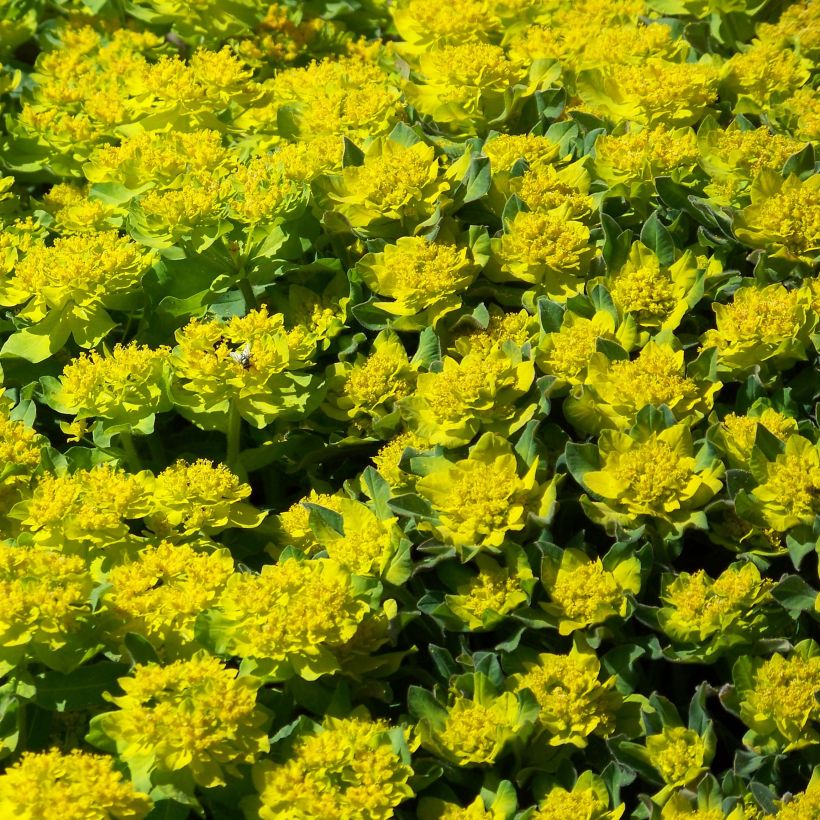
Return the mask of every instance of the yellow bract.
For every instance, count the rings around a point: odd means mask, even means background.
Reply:
[[[140,792],[114,767],[112,758],[75,749],[68,753],[64,753],[55,748],[44,752],[26,752],[18,762],[6,769],[0,777],[0,814],[18,820],[32,820],[58,816],[67,820],[107,820],[112,817],[128,820],[142,820],[152,809],[152,802],[148,795]]]
[[[74,415],[77,419],[103,418],[135,425],[152,414],[170,408],[170,400],[167,394],[170,372],[168,356],[171,350],[164,347],[153,349],[132,343],[126,346],[116,345],[107,356],[95,351],[75,357],[63,371],[58,388],[52,395],[51,400],[56,409]]]
[[[438,540],[468,554],[472,550],[501,548],[507,533],[522,530],[527,524],[530,514],[542,517],[549,515],[555,502],[556,480],[541,485],[536,480],[537,462],[521,477],[515,454],[507,441],[487,432],[471,449],[468,458],[453,463],[443,459],[416,483],[416,491],[430,502],[437,516],[433,522],[420,522],[419,527],[431,531]]]
[[[583,749],[591,733],[605,738],[613,732],[615,715],[622,701],[614,688],[615,678],[611,677],[602,682],[599,678],[600,663],[594,653],[575,648],[568,654],[541,653],[536,661],[524,663],[526,672],[510,676],[510,683],[516,691],[527,689],[531,691],[540,707],[539,722],[546,732],[549,746],[569,744]]]
[[[488,352],[480,351],[469,353],[459,362],[448,356],[444,357],[441,370],[418,374],[415,392],[400,402],[400,411],[411,431],[430,444],[440,444],[446,447],[462,446],[470,442],[482,427],[511,433],[520,428],[531,418],[535,405],[517,409],[513,403],[527,393],[534,379],[533,363],[525,360],[514,350],[494,348]]]
[[[329,208],[343,217],[352,228],[365,233],[387,235],[393,231],[410,232],[420,223],[431,216],[436,208],[445,206],[450,184],[441,173],[441,166],[433,147],[422,142],[417,142],[408,147],[389,139],[375,138],[365,151],[363,164],[347,166],[339,175],[329,177],[327,196]]]
[[[601,468],[586,473],[583,480],[588,489],[602,500],[581,499],[587,513],[595,521],[629,529],[651,522],[662,531],[679,531],[702,520],[697,513],[722,487],[723,464],[715,460],[707,466],[697,465],[691,435],[687,424],[678,424],[657,433],[639,428],[631,434],[604,430],[598,440]]]
[[[702,644],[708,640],[717,651],[722,645],[728,647],[751,636],[759,613],[763,619],[763,606],[770,600],[769,593],[773,585],[771,581],[762,578],[756,566],[750,562],[731,565],[714,580],[701,569],[693,573],[680,573],[674,579],[667,577],[661,592],[662,606],[658,612],[658,621],[662,629],[674,640],[691,644]]]
[[[111,295],[134,289],[150,261],[151,255],[126,238],[119,237],[116,232],[101,232],[59,239],[51,246],[34,246],[16,267],[13,277],[3,285],[2,292],[3,304],[14,305],[28,301],[23,314],[35,321],[43,318],[47,309],[59,309],[70,303],[78,307],[87,307],[97,303],[104,304]]]
[[[772,252],[791,260],[812,260],[820,250],[820,176],[814,175],[803,181],[791,175],[784,180],[779,175],[763,172],[751,187],[751,203],[739,214],[736,232],[739,239],[750,246],[770,248]]]
[[[519,211],[510,222],[504,235],[491,241],[495,266],[488,269],[487,276],[498,281],[521,281],[535,285],[536,293],[561,302],[583,289],[583,278],[596,249],[589,244],[589,229],[580,222],[568,220],[559,212],[552,211],[540,212]]]
[[[580,430],[593,433],[606,429],[627,429],[635,423],[638,414],[646,405],[668,407],[677,420],[693,425],[711,410],[715,395],[722,386],[720,382],[709,382],[686,375],[683,351],[673,344],[650,341],[632,361],[627,359],[611,361],[602,353],[595,353],[588,359],[585,381],[574,388],[564,405],[564,412],[572,424]]]
[[[820,512],[820,446],[794,433],[786,439],[783,452],[776,455],[774,459],[754,458],[752,471],[759,484],[752,491],[753,501],[768,525],[780,533],[801,524],[811,526]]]
[[[578,778],[572,789],[568,790],[560,786],[553,786],[539,804],[537,810],[532,814],[533,820],[563,820],[569,816],[590,818],[588,820],[618,820],[623,814],[626,807],[622,804],[610,809],[610,797],[606,785],[599,776],[590,771],[585,771]]]
[[[248,803],[262,820],[283,820],[294,815],[328,818],[345,816],[355,820],[387,820],[393,816],[393,809],[414,794],[407,781],[414,771],[401,753],[398,739],[402,737],[402,729],[390,727],[385,721],[374,721],[364,717],[337,718],[327,717],[322,726],[305,732],[297,739],[290,758],[283,763],[261,762],[254,767],[253,779],[259,795]]]
[[[152,524],[158,532],[179,529],[186,535],[217,532],[227,527],[256,527],[266,514],[257,510],[245,501],[252,489],[244,483],[224,464],[216,465],[204,459],[189,463],[180,460],[162,472],[155,479],[145,478],[145,486],[153,496],[153,509]]]
[[[701,296],[696,287],[698,276],[697,263],[692,251],[687,251],[669,266],[662,266],[656,254],[640,242],[634,242],[626,262],[603,279],[619,312],[633,315],[637,324],[641,329],[660,330],[676,330],[690,307]]]
[[[486,555],[477,555],[476,562],[479,572],[468,581],[458,586],[455,594],[444,595],[445,603],[454,616],[462,622],[467,631],[481,631],[492,628],[510,613],[527,602],[529,597],[525,584],[533,579],[532,573],[522,556],[510,566],[503,567]]]
[[[702,737],[692,729],[677,726],[666,727],[659,733],[648,736],[646,740],[646,749],[652,764],[667,785],[682,786],[692,782],[707,769],[711,756]]]
[[[90,594],[93,584],[86,562],[78,556],[65,555],[56,551],[16,547],[4,547],[0,553],[0,668],[6,671],[25,659],[41,659],[51,666],[59,663],[59,650],[75,639],[82,628],[91,618]]]
[[[190,655],[197,647],[194,638],[195,620],[200,613],[213,606],[234,569],[234,563],[228,549],[209,550],[206,542],[201,546],[160,541],[157,545],[145,548],[135,558],[112,567],[104,576],[106,584],[110,584],[102,599],[102,610],[113,619],[112,634],[118,637],[131,632],[143,635],[169,658]]]
[[[716,68],[707,62],[695,63],[677,63],[657,57],[650,57],[639,64],[622,64],[581,71],[577,79],[578,93],[585,106],[594,112],[614,121],[625,120],[651,126],[662,124],[669,126],[687,126],[699,121],[707,112],[710,105],[717,100],[718,73]]]
[[[439,721],[424,719],[419,723],[418,730],[422,746],[459,766],[490,765],[503,753],[506,744],[514,738],[522,728],[522,709],[517,696],[510,691],[495,695],[478,685],[472,699],[456,693],[446,709],[446,716]]]
[[[388,297],[392,301],[376,301],[374,305],[394,317],[393,327],[399,330],[414,330],[429,325],[435,327],[442,317],[462,305],[460,294],[475,280],[478,270],[469,249],[444,242],[431,242],[421,237],[404,236],[394,244],[387,244],[381,253],[368,254],[359,261],[358,268],[366,285],[379,297]]]
[[[298,560],[291,559],[274,565],[265,565],[260,574],[236,573],[228,581],[217,603],[214,619],[219,625],[218,643],[221,651],[244,658],[253,658],[261,673],[279,681],[297,675],[309,680],[337,671],[339,665],[334,653],[352,639],[370,609],[366,600],[358,596],[349,573],[332,559]]]
[[[318,383],[317,377],[290,372],[303,368],[316,349],[316,340],[309,328],[300,325],[288,331],[282,314],[269,314],[266,308],[250,311],[244,318],[234,317],[226,323],[192,321],[176,333],[178,343],[171,358],[176,383],[174,395],[175,403],[206,429],[225,427],[232,409],[255,426],[262,427],[278,416],[298,413],[303,410],[309,397],[309,390]]]
[[[633,556],[617,562],[612,568],[606,568],[600,559],[591,559],[580,550],[569,548],[564,550],[559,563],[545,556],[542,566],[542,580],[550,598],[550,602],[541,604],[543,609],[558,620],[559,633],[565,636],[577,630],[601,623],[612,617],[622,617],[626,614],[628,605],[627,593],[638,594],[641,584],[640,561]]]
[[[207,788],[225,784],[227,775],[238,776],[238,763],[251,763],[269,748],[267,733],[261,728],[269,721],[266,712],[257,706],[256,699],[260,681],[250,676],[237,676],[237,671],[226,667],[219,659],[202,652],[188,660],[176,661],[165,666],[156,664],[138,665],[130,676],[118,680],[124,695],[107,697],[116,709],[97,716],[92,720],[92,730],[102,733],[114,743],[118,754],[134,773],[144,772],[162,776],[185,769],[195,783]]]
[[[809,288],[804,287],[788,290],[782,285],[774,284],[761,287],[750,284],[736,290],[731,304],[714,303],[714,309],[717,327],[706,331],[702,338],[702,348],[717,348],[719,372],[724,372],[733,379],[744,378],[752,368],[770,365],[784,368],[805,357],[809,336],[817,321],[817,317],[810,309],[811,300]]]
[[[750,729],[743,741],[752,748],[771,752],[796,750],[820,743],[820,736],[815,725],[820,719],[820,707],[817,700],[817,693],[820,688],[820,655],[815,641],[805,640],[797,644],[788,657],[776,652],[769,659],[743,657],[735,664],[734,673],[741,718]]]

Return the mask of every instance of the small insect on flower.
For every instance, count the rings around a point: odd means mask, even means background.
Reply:
[[[238,352],[234,351],[229,354],[231,359],[242,366],[243,370],[249,370],[251,366],[251,362],[250,347],[247,343],[242,350]]]

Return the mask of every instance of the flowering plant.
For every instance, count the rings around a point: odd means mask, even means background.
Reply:
[[[187,816],[231,820],[681,820],[813,820],[820,815],[820,670],[816,634],[820,613],[820,197],[819,2],[814,0],[13,0],[0,5],[0,820],[184,820]]]

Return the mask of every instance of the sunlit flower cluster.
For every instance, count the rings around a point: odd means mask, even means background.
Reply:
[[[816,567],[820,544],[820,3],[806,0],[0,0],[0,762],[0,820],[112,820],[201,817],[235,820],[681,820],[813,820],[820,815],[820,586]]]

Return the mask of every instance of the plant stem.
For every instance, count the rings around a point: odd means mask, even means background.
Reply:
[[[164,450],[161,443],[161,439],[155,434],[146,437],[148,442],[149,450],[151,456],[152,466],[155,472],[160,472],[166,465]]]
[[[247,275],[247,268],[248,262],[255,248],[253,239],[256,227],[256,223],[252,223],[248,228],[246,234],[246,239],[240,256],[238,260],[237,270],[239,275],[239,287],[244,299],[246,312],[258,308],[258,303]]]
[[[234,402],[231,402],[228,418],[226,463],[229,468],[237,473],[240,450],[241,424],[241,417]]]
[[[130,430],[122,430],[119,434],[120,443],[125,455],[129,467],[132,472],[138,472],[142,470],[142,463],[139,455],[136,449]]]
[[[27,750],[28,740],[28,722],[27,703],[24,701],[20,701],[18,706],[17,715],[18,741],[17,747],[15,751],[22,752]]]
[[[249,280],[244,276],[239,279],[239,286],[245,302],[246,313],[258,307],[258,303]]]

